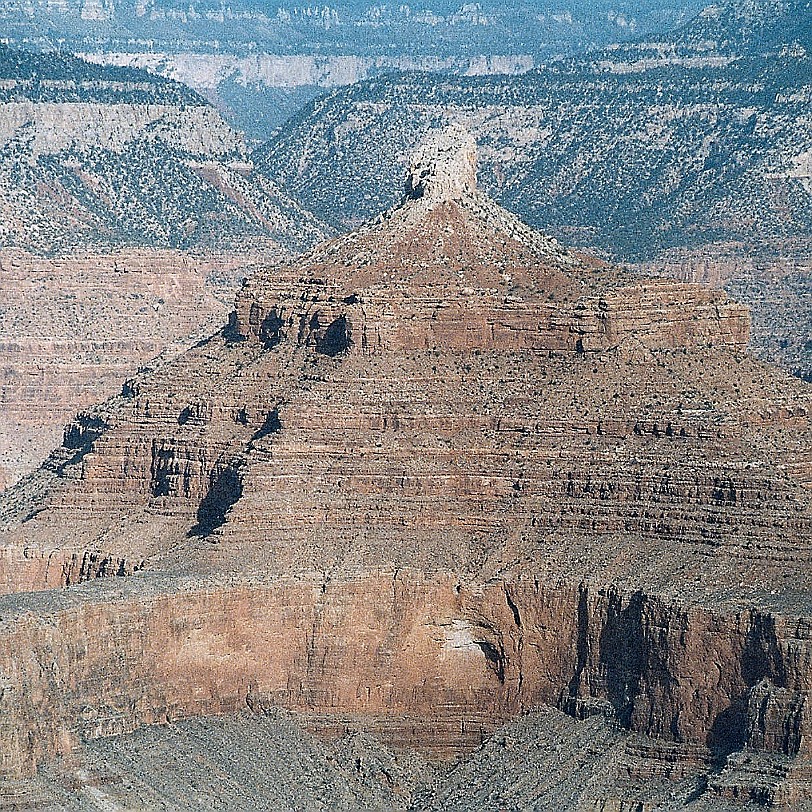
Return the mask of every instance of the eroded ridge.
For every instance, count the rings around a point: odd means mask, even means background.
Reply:
[[[452,132],[462,152],[431,161],[426,188],[374,222],[252,279],[240,292],[228,327],[167,366],[128,382],[78,456],[41,472],[4,497],[3,566],[13,572],[15,550],[87,550],[125,567],[87,567],[85,577],[133,572],[129,577],[3,599],[11,621],[0,633],[0,668],[11,680],[4,720],[5,770],[19,775],[81,736],[102,736],[171,718],[281,705],[323,718],[357,714],[392,741],[446,756],[472,746],[498,723],[545,703],[580,718],[599,713],[623,728],[654,737],[653,758],[670,776],[690,763],[716,770],[745,750],[778,755],[802,775],[809,758],[811,460],[810,387],[747,356],[748,313],[721,294],[701,287],[633,277],[536,234],[471,186],[469,141]],[[46,590],[53,585],[33,567],[30,577],[3,576],[7,591]],[[767,798],[782,804],[789,788]]]

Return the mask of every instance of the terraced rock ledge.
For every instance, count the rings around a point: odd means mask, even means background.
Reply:
[[[425,794],[407,795],[415,809],[451,802],[465,769],[496,777],[503,762],[529,766],[530,788],[507,777],[496,795],[459,795],[462,806],[605,810],[742,808],[746,803],[801,810],[810,801],[812,649],[812,391],[808,385],[747,355],[747,310],[708,287],[631,276],[534,232],[475,189],[476,150],[466,133],[453,128],[414,157],[403,205],[285,265],[255,275],[240,292],[228,327],[167,365],[128,381],[119,397],[80,416],[45,466],[0,497],[0,585],[0,766],[10,786],[47,793],[48,779],[113,736],[171,736],[180,720],[201,717],[201,736],[219,740],[213,716],[250,711],[246,730],[285,708],[322,736],[341,737],[351,726],[434,760],[469,757]],[[597,778],[571,792],[586,761],[572,756],[550,790],[551,759],[585,741]],[[545,705],[571,716],[517,721],[522,735],[492,731]],[[507,758],[500,740],[539,743]],[[272,798],[259,779],[253,799]]]

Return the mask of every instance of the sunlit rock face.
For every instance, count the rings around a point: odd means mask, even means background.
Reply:
[[[119,397],[78,417],[49,463],[3,497],[1,670],[6,676],[1,732],[6,772],[22,776],[84,737],[103,737],[169,719],[279,706],[305,713],[315,727],[334,730],[348,714],[391,742],[445,757],[470,749],[499,724],[544,703],[579,719],[600,715],[619,728],[650,737],[629,776],[707,775],[748,748],[782,761],[771,797],[791,797],[791,771],[809,757],[810,622],[810,389],[747,355],[748,312],[718,292],[697,285],[634,277],[533,231],[474,188],[476,155],[466,133],[453,129],[414,157],[403,203],[375,220],[280,267],[259,271],[240,289],[229,325],[170,364],[127,381]],[[723,792],[745,792],[759,779],[745,770]],[[610,809],[620,790],[604,787],[592,801]]]

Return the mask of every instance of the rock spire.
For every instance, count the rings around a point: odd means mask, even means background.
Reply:
[[[453,124],[432,136],[419,147],[411,158],[410,167],[406,182],[406,198],[427,198],[438,201],[458,199],[463,196],[475,193],[476,189],[477,150],[473,136],[461,125]]]

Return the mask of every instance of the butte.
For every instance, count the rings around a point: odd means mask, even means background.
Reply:
[[[245,283],[228,326],[169,364],[126,382],[120,397],[79,415],[47,463],[0,498],[0,716],[0,767],[7,776],[29,776],[43,760],[72,751],[78,741],[131,731],[141,724],[275,706],[299,712],[322,729],[350,716],[391,743],[446,757],[477,744],[501,722],[547,704],[578,718],[599,714],[659,744],[662,763],[722,760],[739,751],[777,754],[785,765],[808,764],[812,749],[812,555],[812,432],[810,387],[747,355],[748,312],[715,289],[631,275],[534,232],[475,189],[476,153],[471,138],[452,128],[414,157],[403,203],[379,219]]]

